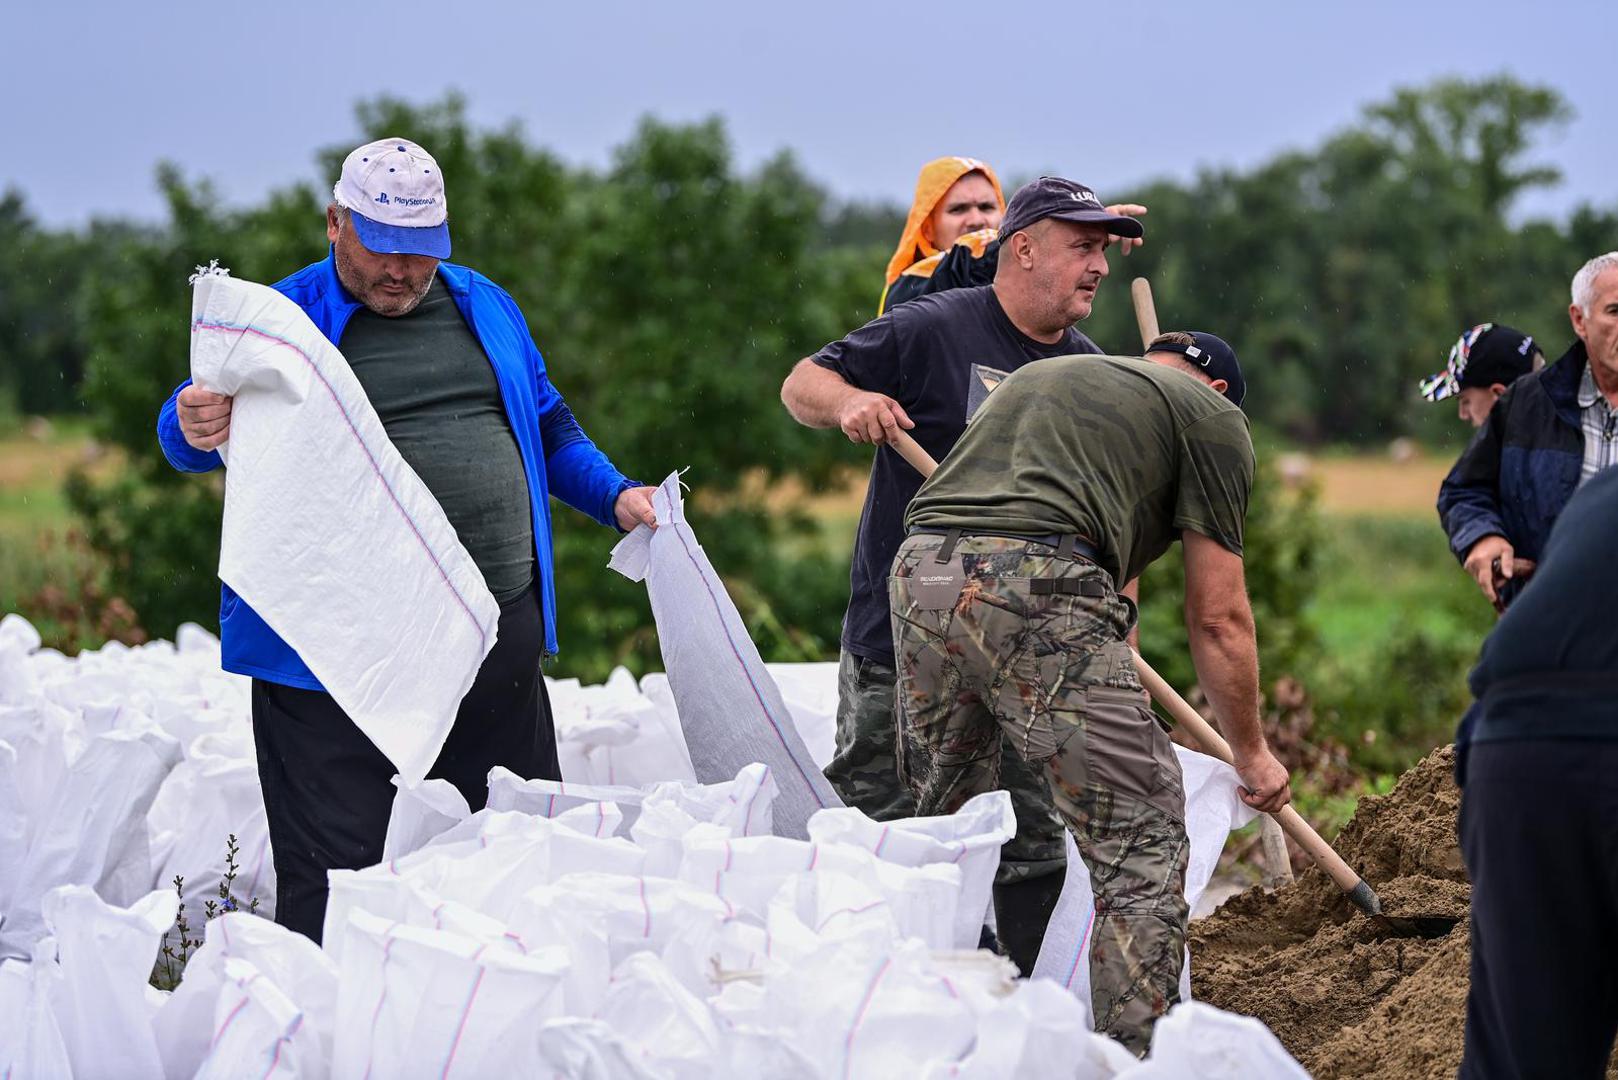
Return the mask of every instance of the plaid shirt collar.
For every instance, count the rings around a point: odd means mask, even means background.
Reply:
[[[1594,379],[1592,367],[1587,364],[1583,373],[1577,395],[1577,402],[1581,409],[1590,407],[1600,401],[1605,401],[1604,397],[1600,392]]]

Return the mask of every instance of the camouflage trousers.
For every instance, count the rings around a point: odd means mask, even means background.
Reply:
[[[1089,561],[1059,557],[1049,545],[990,536],[963,536],[943,563],[937,561],[945,537],[918,533],[906,539],[894,564],[889,591],[895,631],[902,775],[916,795],[918,814],[946,813],[1001,782],[1003,741],[1043,775],[1090,874],[1097,909],[1091,936],[1090,974],[1095,1027],[1140,1054],[1147,1049],[1155,1019],[1176,1003],[1188,914],[1183,892],[1188,850],[1181,774],[1170,741],[1153,716],[1124,639],[1134,615],[1105,572]]]
[[[823,772],[844,801],[879,822],[917,815],[915,796],[898,773],[898,733],[896,725],[894,668],[843,651],[839,664],[839,696],[836,720],[836,754]],[[1014,756],[1006,759],[1000,783],[1010,793],[1017,821],[1015,836],[1003,846],[996,882],[1002,885],[1066,872],[1066,861],[1062,822],[1053,808],[1049,788],[1041,775]]]

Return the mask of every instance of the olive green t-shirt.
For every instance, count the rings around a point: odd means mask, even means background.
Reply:
[[[906,527],[947,528],[1027,536],[1075,533],[1091,541],[1100,553],[1099,562],[1120,585],[1133,579],[1187,529],[1208,536],[1236,555],[1242,552],[1244,522],[1254,471],[1254,454],[1245,416],[1236,406],[1188,372],[1140,360],[1094,355],[1048,359],[1013,372],[994,390],[969,423],[961,439],[910,504]]]
[[[441,278],[436,278],[417,308],[400,317],[384,317],[361,306],[344,329],[339,345],[395,447],[439,503],[498,602],[505,603],[519,596],[534,580],[535,557],[531,503],[526,475],[492,366],[472,330],[466,324]]]

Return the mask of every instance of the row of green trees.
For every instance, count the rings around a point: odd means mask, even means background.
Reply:
[[[477,130],[453,98],[423,107],[385,99],[358,108],[363,135],[407,134],[432,149],[450,178],[456,256],[509,287],[524,308],[556,381],[590,432],[624,469],[651,482],[686,465],[698,493],[691,516],[767,656],[789,660],[833,655],[846,591],[846,538],[827,542],[825,524],[765,498],[784,478],[818,491],[869,459],[834,433],[805,431],[783,415],[777,389],[791,363],[869,317],[903,208],[838,205],[784,154],[745,176],[735,167],[722,123],[642,124],[602,171],[571,167],[512,128]],[[1193,181],[1104,194],[1149,204],[1150,244],[1115,267],[1089,331],[1109,350],[1130,351],[1136,340],[1122,277],[1151,274],[1164,325],[1211,328],[1232,339],[1252,370],[1250,412],[1260,424],[1318,440],[1379,441],[1435,420],[1412,402],[1415,377],[1435,369],[1461,326],[1484,317],[1511,321],[1553,342],[1560,339],[1567,277],[1588,254],[1614,246],[1618,215],[1585,208],[1563,223],[1514,221],[1514,199],[1555,175],[1531,159],[1535,139],[1567,116],[1555,93],[1501,79],[1402,91],[1314,150],[1285,154],[1254,169],[1205,171]],[[273,281],[325,253],[321,188],[294,184],[245,209],[226,209],[208,184],[165,167],[158,177],[170,211],[161,227],[100,223],[78,232],[40,228],[13,193],[0,206],[0,395],[25,412],[87,411],[100,439],[122,449],[128,466],[105,479],[76,478],[70,494],[89,538],[146,627],[165,635],[181,620],[213,621],[220,486],[172,472],[158,453],[152,429],[158,404],[187,373],[188,273],[213,257],[250,280]],[[574,514],[557,515],[564,671],[599,678],[613,662],[657,663],[642,590],[603,571],[612,535]],[[1288,671],[1310,647],[1300,619],[1313,581],[1313,525],[1306,509],[1281,502],[1267,479],[1256,503],[1248,567],[1271,671]],[[1144,629],[1178,657],[1172,568],[1149,593]],[[319,152],[320,173],[334,176],[347,146]]]
[[[1566,122],[1571,110],[1556,92],[1502,77],[1479,81],[1444,80],[1423,88],[1402,90],[1365,110],[1360,121],[1309,150],[1285,153],[1252,169],[1205,169],[1191,184],[1159,183],[1122,194],[1150,206],[1148,246],[1129,256],[1128,271],[1151,276],[1163,326],[1195,326],[1225,335],[1254,368],[1246,410],[1258,421],[1305,442],[1377,443],[1410,434],[1454,442],[1453,410],[1428,406],[1415,392],[1417,378],[1442,368],[1449,347],[1464,328],[1482,321],[1505,322],[1534,335],[1551,361],[1573,340],[1566,312],[1572,275],[1586,259],[1618,246],[1618,200],[1602,208],[1580,207],[1561,222],[1517,220],[1521,196],[1559,181],[1559,171],[1535,159],[1535,144]],[[1130,340],[1127,305],[1113,303],[1097,311],[1095,331],[1103,344]]]

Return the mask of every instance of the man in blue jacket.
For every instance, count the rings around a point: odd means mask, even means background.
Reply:
[[[1573,278],[1570,318],[1578,340],[1556,364],[1515,380],[1440,487],[1438,510],[1452,550],[1498,610],[1513,600],[1527,572],[1540,558],[1553,524],[1578,486],[1618,460],[1618,251],[1592,258]]]
[[[344,354],[397,449],[439,502],[500,606],[498,638],[465,698],[431,775],[452,781],[475,811],[486,803],[488,770],[500,764],[527,778],[560,779],[553,725],[541,670],[541,656],[556,651],[555,598],[549,507],[552,494],[608,526],[655,525],[650,489],[626,478],[588,438],[553,385],[518,307],[508,293],[475,271],[442,261],[451,253],[444,184],[436,161],[419,145],[392,137],[362,146],[348,156],[326,213],[330,256],[273,286],[299,306]],[[221,604],[223,668],[251,677],[254,735],[277,877],[277,921],[320,941],[326,903],[326,871],[379,862],[393,797],[393,766],[328,696],[303,660],[227,586]],[[229,436],[231,399],[186,381],[161,408],[157,434],[166,457],[179,471],[206,472],[222,464],[217,449]]]

